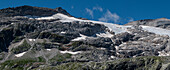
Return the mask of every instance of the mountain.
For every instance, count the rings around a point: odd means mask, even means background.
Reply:
[[[128,25],[142,25],[151,26],[158,27],[166,29],[170,29],[169,23],[170,25],[170,19],[164,18],[160,18],[158,19],[148,19],[136,21],[125,24]]]
[[[27,6],[20,6],[20,7],[1,9],[0,12],[0,70],[7,70],[170,70],[170,40],[169,19],[164,18],[158,19],[153,19],[141,20],[132,22],[122,25],[115,24],[96,21],[76,18],[72,16],[65,10],[60,7],[55,9]]]
[[[30,16],[28,15],[33,16],[50,16],[57,13],[61,13],[66,15],[71,16],[68,12],[60,7],[59,7],[55,9],[46,8],[38,7],[34,7],[25,5],[23,6],[12,8],[1,9],[0,11],[0,15],[3,16]]]

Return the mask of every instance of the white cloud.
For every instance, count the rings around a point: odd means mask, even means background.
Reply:
[[[86,12],[90,15],[93,20],[94,16],[94,12],[96,11],[100,11],[98,12],[102,13],[105,11],[106,11],[103,16],[102,16],[99,18],[98,19],[99,21],[106,22],[114,23],[117,24],[115,23],[122,24],[123,24],[134,21],[134,19],[130,17],[128,18],[121,18],[118,14],[114,13],[111,12],[111,11],[103,9],[103,8],[99,6],[95,6],[91,9],[87,8],[85,8]]]
[[[133,20],[135,19],[131,18],[127,21],[130,22],[135,21]]]
[[[91,16],[92,20],[94,17],[94,13],[93,15],[94,10],[98,11],[103,12],[103,8],[102,8],[98,6],[94,6],[96,7],[91,8],[93,9],[85,8],[87,13]]]
[[[93,6],[93,10],[97,10],[98,11],[103,12],[103,8],[102,8],[98,6],[94,7]]]
[[[86,8],[86,12],[91,16],[91,18],[95,17],[93,15],[93,10]]]
[[[111,22],[118,23],[120,18],[120,16],[115,13],[111,13],[108,9],[107,12],[103,15],[105,16],[103,16],[97,20],[105,22]]]

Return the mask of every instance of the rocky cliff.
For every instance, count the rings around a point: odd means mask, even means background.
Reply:
[[[41,69],[48,70],[64,70],[62,69],[69,70],[150,70],[170,70],[170,62],[169,58],[170,54],[170,40],[169,19],[162,18],[158,19],[141,20],[132,22],[125,25],[121,25],[89,20],[84,20],[73,17],[65,10],[60,7],[55,9],[43,8],[39,7],[23,6],[19,6],[21,7],[1,9],[0,12],[0,69],[10,70],[14,69],[19,70],[19,69],[24,70],[37,70]]]

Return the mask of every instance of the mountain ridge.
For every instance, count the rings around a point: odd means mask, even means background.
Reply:
[[[164,18],[160,18],[156,19],[149,19],[141,20],[130,22],[124,25],[144,25],[149,26],[158,27],[166,29],[170,29],[169,25],[170,23],[170,19]]]
[[[134,21],[133,24],[121,25],[90,20],[85,20],[79,19],[69,15],[66,11],[59,7],[58,9],[50,9],[35,7],[25,6],[22,6],[14,8],[2,9],[7,12],[0,11],[0,16],[5,16],[0,18],[0,69],[12,70],[13,69],[20,70],[26,70],[24,69],[33,70],[37,70],[41,69],[50,70],[64,70],[62,69],[71,70],[71,69],[78,70],[112,70],[110,69],[119,70],[149,70],[147,69],[156,70],[160,70],[158,69],[166,70],[170,69],[169,57],[170,55],[170,39],[169,20],[165,19],[145,20]],[[12,10],[12,14],[6,14],[11,12],[9,11]],[[19,13],[14,11],[20,11]],[[37,15],[39,17],[33,17]],[[167,27],[162,27],[164,25]]]
[[[7,16],[25,16],[29,15],[34,16],[49,16],[53,15],[57,13],[62,13],[66,15],[71,16],[68,12],[60,7],[53,9],[42,7],[34,7],[26,5],[22,6],[9,8],[5,8],[0,10],[1,15],[0,13],[0,15]]]

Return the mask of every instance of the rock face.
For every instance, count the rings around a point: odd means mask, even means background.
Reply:
[[[169,27],[170,23],[170,20],[166,18],[162,18],[158,19],[147,19],[143,20],[135,21],[125,24],[126,25],[142,25],[151,26],[158,27],[166,29],[170,29],[170,25]]]
[[[23,6],[19,6],[21,7],[1,9],[0,12],[0,69],[11,70],[32,70],[30,69],[37,70],[42,69],[46,70],[50,69],[51,70],[85,70],[150,70],[169,70],[170,66],[170,61],[168,56],[170,56],[170,41],[169,34],[170,36],[169,23],[169,19],[163,19],[144,20],[136,21],[129,23],[125,25],[120,25],[101,22],[88,20],[84,20],[72,17],[68,12],[60,7],[55,9],[43,8],[39,7]],[[159,28],[162,31],[167,31],[163,33],[165,34],[160,34]],[[147,25],[148,29],[145,28]],[[156,32],[153,27],[157,30]]]
[[[54,14],[58,13],[62,13],[66,15],[70,15],[69,16],[71,15],[68,13],[66,13],[68,12],[60,7],[56,8],[57,9],[52,9],[39,7],[35,7],[24,5],[26,6],[22,6],[14,8],[8,8],[0,10],[0,16],[52,16]]]

